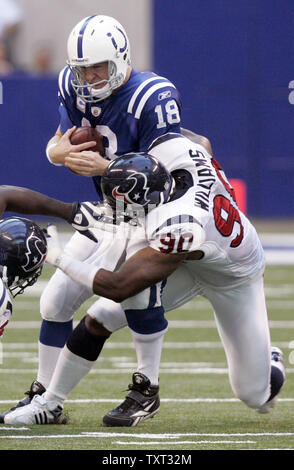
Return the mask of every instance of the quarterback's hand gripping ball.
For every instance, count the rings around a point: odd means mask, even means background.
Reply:
[[[98,151],[100,155],[104,157],[105,155],[105,151],[104,140],[102,135],[97,129],[90,126],[83,126],[78,128],[71,134],[70,139],[71,144],[76,145],[91,141],[96,142],[96,145],[87,150]]]

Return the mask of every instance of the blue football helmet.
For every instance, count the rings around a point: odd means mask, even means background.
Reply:
[[[101,185],[105,202],[111,206],[113,210],[121,209],[126,210],[127,206],[131,206],[136,209],[143,208],[146,214],[151,209],[167,202],[171,193],[173,186],[173,178],[167,169],[154,157],[146,153],[130,153],[119,157],[112,161],[102,176]]]
[[[41,228],[35,223],[28,219],[17,217],[12,217],[0,220],[0,276],[9,289],[13,297],[23,292],[25,288],[34,284],[41,273],[47,252],[47,244],[45,235]]]

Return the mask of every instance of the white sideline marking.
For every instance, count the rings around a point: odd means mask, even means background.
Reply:
[[[244,441],[226,440],[218,440],[212,441],[208,440],[196,441],[192,441],[189,440],[185,441],[168,441],[164,442],[156,441],[145,442],[131,441],[127,442],[121,441],[113,441],[114,444],[125,445],[177,445],[194,444],[192,445],[213,444],[245,444],[249,443],[252,444],[256,444],[256,441],[248,440]]]
[[[184,374],[182,373],[189,374],[228,374],[228,369],[226,368],[172,368],[168,369],[161,369],[160,372],[162,374],[170,374],[175,373]],[[90,370],[89,374],[132,374],[134,370],[133,368],[129,368],[119,369],[115,368],[105,369],[97,368],[99,369],[94,369]],[[37,369],[0,369],[0,373],[13,374],[37,374]]]
[[[200,349],[213,348],[218,349],[223,348],[222,342],[212,341],[207,341],[199,342],[166,342],[163,344],[163,348],[168,349]],[[15,343],[3,342],[2,345],[4,351],[10,350],[14,351],[15,350],[38,350],[38,343]],[[134,349],[134,346],[132,342],[108,342],[110,343],[105,343],[104,348],[111,349]],[[293,349],[294,347],[290,342],[284,342],[276,342],[272,345],[283,348],[288,348]]]
[[[143,439],[170,439],[169,444],[177,443],[171,439],[183,437],[216,437],[214,438],[243,437],[286,437],[293,436],[294,433],[186,433],[164,434],[139,434],[108,432],[110,433],[98,432],[84,432],[80,434],[65,434],[43,435],[34,435],[30,436],[26,435],[8,435],[0,436],[0,439],[52,439],[75,438],[98,438],[129,437]],[[150,440],[149,442],[144,441],[144,442],[138,444],[150,444]],[[191,441],[191,443],[197,443],[197,441]],[[162,441],[158,444],[165,444]],[[216,443],[220,443],[222,441],[216,441]],[[209,441],[203,441],[205,442],[209,443]],[[237,442],[236,440],[231,442]]]
[[[190,398],[186,399],[168,398],[161,398],[161,403],[241,403],[240,399],[234,398]],[[102,398],[100,399],[70,399],[66,400],[66,403],[77,404],[100,403],[113,403],[113,404],[121,402],[121,399],[114,399]],[[278,402],[294,402],[294,398],[279,398]],[[14,404],[16,400],[0,400],[0,404]]]
[[[3,426],[3,428],[1,425],[0,430],[0,431],[5,430],[11,430],[9,431],[13,430],[17,431],[30,430],[30,428],[24,427],[16,427],[6,426],[8,427]]]
[[[170,368],[168,369],[160,369],[160,374],[220,374],[228,374],[228,368]],[[119,369],[112,368],[108,369],[104,369],[96,368],[98,369],[93,369],[88,373],[93,374],[105,374],[132,374],[134,371],[134,368],[128,369],[129,368]],[[7,374],[28,374],[32,375],[37,373],[37,369],[0,369],[0,373]],[[286,373],[290,374],[294,373],[294,369],[286,369]]]
[[[82,435],[97,437],[132,437],[148,439],[155,439],[153,438],[162,439],[173,439],[183,437],[256,437],[275,436],[279,437],[290,436],[294,436],[294,432],[278,433],[280,432],[274,433],[267,432],[263,433],[167,433],[163,434],[149,433],[145,434],[137,433],[131,434],[133,433],[101,432],[83,432]]]
[[[177,320],[168,320],[169,328],[184,328],[182,329],[189,328],[212,328],[216,329],[216,324],[214,320]],[[7,325],[6,329],[40,329],[41,325],[41,321],[12,321]],[[271,330],[276,328],[281,329],[285,329],[294,328],[294,320],[289,320],[287,321],[270,321],[269,323]],[[289,308],[293,309],[294,307],[293,301],[289,301]],[[74,327],[77,326],[78,322],[73,322]]]

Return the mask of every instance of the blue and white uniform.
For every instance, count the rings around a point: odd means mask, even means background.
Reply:
[[[104,136],[106,152],[106,158],[111,159],[126,153],[146,151],[155,139],[169,132],[181,133],[181,102],[179,94],[175,86],[167,79],[150,72],[139,72],[133,69],[128,81],[108,98],[96,103],[89,103],[82,100],[76,93],[72,85],[73,76],[69,67],[65,67],[59,74],[60,126],[62,134],[74,125],[78,126],[89,125],[96,128]],[[62,347],[72,328],[72,319],[75,312],[93,293],[71,280],[62,270],[57,269],[43,293],[40,301],[41,313],[43,320],[40,337],[40,342],[49,346]],[[76,232],[65,248],[66,252],[73,257],[100,266],[106,250],[108,242],[104,232],[100,231],[95,234],[100,243],[94,243]],[[120,258],[120,251],[117,247],[106,264],[110,270],[114,269]],[[100,186],[100,176],[93,177],[98,197],[102,197]],[[111,312],[121,311],[121,307],[113,302],[109,305],[105,309]],[[95,303],[95,313],[101,306],[101,312],[105,312],[104,298]],[[56,334],[57,322],[59,327],[60,335]],[[46,385],[45,380],[40,376],[39,381]]]
[[[126,84],[115,92],[109,99],[96,103],[85,103],[81,98],[77,96],[72,86],[73,77],[69,67],[65,67],[59,74],[60,124],[60,129],[63,134],[74,125],[78,127],[88,125],[95,127],[104,137],[104,143],[106,150],[106,158],[111,159],[129,152],[146,152],[151,143],[158,137],[168,132],[181,132],[180,125],[181,102],[178,91],[170,81],[151,72],[139,72],[133,69],[130,77]],[[97,192],[101,197],[100,184],[100,176],[93,177]]]

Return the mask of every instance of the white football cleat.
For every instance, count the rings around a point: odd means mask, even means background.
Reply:
[[[44,397],[39,395],[35,395],[32,400],[30,404],[20,407],[9,413],[4,417],[4,423],[14,425],[25,425],[48,424],[59,424],[63,409],[62,407],[55,402],[47,401]]]
[[[281,389],[286,379],[286,374],[284,358],[283,353],[279,348],[275,347],[271,347],[271,363],[272,367],[274,367],[280,370],[282,374],[282,384],[279,391],[272,399],[268,401],[257,410],[260,414],[268,413],[273,409],[275,405],[278,400],[278,396]]]

